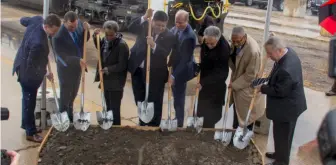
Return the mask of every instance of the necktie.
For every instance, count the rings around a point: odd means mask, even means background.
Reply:
[[[76,33],[77,32],[72,32],[72,33],[74,40],[75,44],[78,45],[78,37]]]

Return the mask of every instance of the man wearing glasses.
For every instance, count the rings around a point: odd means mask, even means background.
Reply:
[[[237,128],[237,132],[242,131],[244,122],[248,112],[250,103],[253,96],[253,90],[250,85],[257,75],[261,66],[261,55],[258,43],[250,36],[244,32],[243,27],[234,27],[232,31],[231,38],[232,42],[231,49],[231,53],[229,63],[229,65],[232,70],[232,75],[231,82],[228,87],[232,88],[233,98],[234,110],[234,119],[233,128]],[[255,103],[248,123],[249,124],[247,128],[251,131],[253,127],[253,123],[264,114],[265,110],[265,96],[263,96],[259,93],[255,99]]]

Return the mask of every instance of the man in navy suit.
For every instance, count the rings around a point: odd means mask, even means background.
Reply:
[[[196,36],[190,25],[188,24],[189,20],[189,13],[184,10],[179,10],[175,16],[175,27],[172,28],[171,31],[176,37],[176,43],[169,60],[169,66],[172,66],[173,70],[172,75],[169,80],[169,83],[171,83],[174,97],[174,108],[176,112],[176,116],[178,123],[178,127],[183,127],[184,118],[184,114],[185,98],[187,81],[188,81],[194,77],[193,67],[194,65],[194,56],[193,56],[196,43]]]
[[[145,15],[141,17],[134,20],[131,24],[129,28],[131,32],[137,33],[136,41],[134,45],[131,49],[131,52],[128,64],[128,70],[132,76],[132,85],[135,101],[136,104],[139,101],[144,101],[145,97],[145,92],[146,86],[145,82],[146,74],[146,64],[147,44],[149,44],[151,48],[150,75],[149,91],[149,95],[148,102],[154,102],[154,116],[152,120],[146,125],[151,126],[159,126],[161,121],[162,113],[162,107],[165,83],[167,82],[168,78],[167,61],[167,57],[171,51],[174,44],[175,39],[172,33],[166,28],[168,20],[168,16],[165,12],[161,11],[156,11],[153,17],[152,25],[148,25],[148,19],[152,19],[151,18],[153,14],[153,9],[148,9]],[[148,26],[152,26],[152,30],[153,34],[148,37]],[[147,124],[140,120],[140,125],[143,126]]]
[[[82,68],[86,68],[86,62],[82,59],[83,55],[84,35],[86,29],[88,30],[87,41],[90,37],[89,30],[89,24],[86,22],[82,23],[78,18],[77,14],[69,10],[64,16],[64,23],[61,27],[57,35],[53,39],[53,47],[55,51],[58,75],[60,87],[60,112],[68,111],[67,112],[71,123],[73,120],[73,104],[78,92],[80,83]]]
[[[26,139],[30,141],[37,142],[41,142],[43,138],[37,134],[42,132],[41,128],[36,128],[34,112],[36,104],[36,99],[38,90],[46,74],[48,79],[53,80],[53,74],[47,74],[47,67],[49,50],[48,43],[48,36],[52,37],[56,34],[61,24],[61,20],[58,16],[51,14],[44,20],[41,16],[27,17],[22,17],[20,20],[21,25],[25,26],[26,30],[20,47],[17,52],[13,67],[13,75],[16,73],[18,77],[18,81],[21,86],[23,95],[22,100],[22,123],[21,128],[25,129],[26,133]]]

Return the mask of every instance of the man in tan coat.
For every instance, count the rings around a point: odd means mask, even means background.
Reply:
[[[235,112],[233,128],[237,128],[239,125],[241,128],[244,126],[246,117],[248,113],[250,104],[253,96],[254,91],[250,86],[252,82],[256,77],[260,69],[262,60],[261,55],[260,49],[258,44],[251,36],[247,35],[242,27],[233,27],[231,39],[232,40],[230,60],[229,61],[229,65],[232,71],[231,83],[229,84],[229,88],[232,88],[232,98],[231,105],[233,102]],[[248,123],[248,129],[252,131],[253,123],[263,115],[265,111],[265,96],[262,96],[260,93],[256,96],[254,104]]]

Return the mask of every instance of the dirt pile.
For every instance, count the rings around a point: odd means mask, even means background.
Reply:
[[[231,146],[225,147],[220,143],[213,140],[213,132],[206,131],[199,134],[188,132],[163,133],[158,131],[143,131],[127,127],[123,128],[113,128],[107,131],[97,127],[91,127],[85,132],[79,131],[71,128],[65,133],[53,131],[40,154],[41,160],[40,165],[91,165],[136,165],[140,164],[145,165],[254,165],[261,164],[261,158],[256,148],[252,145],[243,151],[239,151]]]

